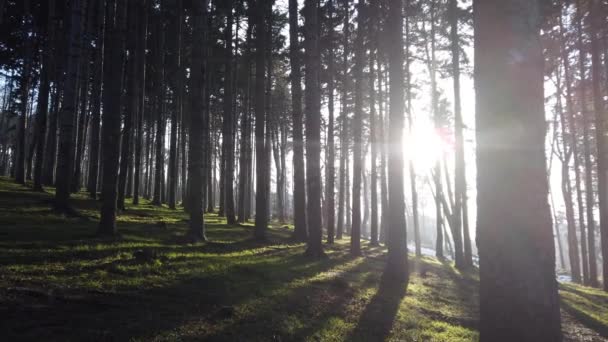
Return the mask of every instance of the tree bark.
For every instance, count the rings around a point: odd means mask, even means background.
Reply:
[[[190,85],[190,113],[188,171],[189,189],[188,194],[189,198],[188,203],[190,217],[189,228],[189,234],[190,238],[196,241],[206,240],[203,210],[203,133],[204,127],[203,116],[204,96],[202,96],[207,75],[204,61],[205,57],[205,46],[207,41],[205,33],[206,22],[207,0],[202,1],[194,1],[192,14],[193,36],[191,48],[192,49]],[[208,149],[207,153],[211,153]]]
[[[307,209],[309,234],[306,253],[310,257],[318,259],[324,255],[322,244],[321,180],[320,153],[320,142],[321,118],[320,107],[321,103],[320,84],[320,71],[321,67],[319,37],[319,4],[317,0],[305,0],[304,12],[305,28],[305,80],[306,136],[306,161]]]
[[[403,175],[403,157],[401,149],[402,136],[404,127],[404,105],[403,36],[402,32],[403,24],[402,0],[390,0],[388,11],[387,34],[391,44],[388,48],[390,96],[388,143],[390,144],[388,158],[388,236],[388,254],[386,271],[392,278],[406,282],[409,278],[405,210]]]
[[[539,2],[526,0],[490,1],[475,0],[474,4],[475,22],[475,64],[477,163],[478,244],[480,261],[480,340],[497,342],[506,341],[561,341],[560,311],[555,270],[555,250],[549,206],[547,202],[548,186],[544,143],[546,128],[544,109],[544,72],[540,33],[541,16]],[[518,51],[517,58],[514,58],[513,51]]]
[[[334,8],[333,0],[329,0],[327,4],[328,12],[328,37],[328,58],[327,62],[328,68],[328,82],[327,86],[328,96],[328,116],[326,171],[326,193],[325,197],[326,203],[325,208],[327,239],[328,244],[334,243],[335,233],[335,151],[335,146],[334,137],[335,127],[334,114],[335,110],[334,105],[335,100],[334,97],[334,41],[334,26],[333,22]]]
[[[362,152],[363,138],[362,134],[363,116],[363,81],[364,53],[365,55],[363,33],[365,30],[365,7],[364,0],[359,0],[358,6],[357,23],[357,34],[355,40],[355,60],[354,69],[355,91],[355,106],[353,122],[353,136],[354,140],[353,159],[352,207],[352,222],[350,251],[351,255],[360,255],[361,224],[361,195],[362,167],[363,159]]]
[[[103,127],[102,138],[103,152],[102,150],[103,166],[102,203],[100,221],[98,229],[98,235],[107,236],[115,235],[117,231],[116,224],[118,188],[118,173],[121,135],[120,129],[121,123],[121,96],[123,88],[123,71],[125,59],[127,8],[126,2],[116,1],[116,14],[113,10],[114,1],[110,0],[106,4],[106,26],[107,30],[104,55],[104,60],[108,62],[104,72],[104,84],[106,90],[103,94],[103,114],[102,123]]]
[[[71,4],[69,45],[66,66],[66,76],[64,84],[62,107],[60,114],[59,113],[60,126],[57,167],[57,173],[55,201],[55,209],[61,212],[69,212],[70,183],[73,167],[73,150],[74,120],[76,113],[77,88],[79,67],[81,58],[82,42],[83,19],[86,0],[74,0]]]

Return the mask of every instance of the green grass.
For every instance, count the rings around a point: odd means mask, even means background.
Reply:
[[[407,288],[382,280],[382,272],[385,262],[385,248],[363,245],[364,257],[350,258],[346,239],[326,248],[327,259],[313,261],[304,257],[304,246],[290,239],[291,227],[276,223],[270,230],[268,242],[259,243],[252,240],[252,224],[231,226],[213,214],[206,217],[207,234],[211,242],[192,244],[183,243],[188,219],[182,211],[152,206],[147,201],[136,207],[127,204],[127,209],[119,218],[120,237],[112,240],[95,238],[99,204],[80,193],[74,196],[74,206],[84,217],[62,217],[50,211],[52,194],[35,193],[4,178],[0,178],[0,329],[3,339],[100,340],[170,341],[179,340],[240,341],[478,341],[478,279],[476,273],[462,274],[449,265],[430,258],[413,259],[410,264],[411,278]],[[561,289],[563,301],[582,314],[586,313],[604,327],[608,326],[606,294],[569,285]],[[142,260],[137,255],[143,251],[149,252],[150,258]]]

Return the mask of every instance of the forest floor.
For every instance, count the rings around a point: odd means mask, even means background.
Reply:
[[[364,245],[364,257],[350,258],[346,239],[326,248],[328,258],[313,262],[304,257],[304,245],[290,241],[290,229],[279,226],[271,228],[267,244],[252,241],[252,224],[229,226],[212,214],[206,217],[209,243],[187,244],[182,241],[188,223],[183,211],[153,206],[146,202],[137,207],[129,205],[119,219],[120,238],[109,240],[95,238],[99,203],[80,194],[74,195],[74,206],[83,217],[61,217],[50,210],[52,193],[36,193],[5,178],[0,178],[0,334],[4,340],[110,340],[158,341],[191,340],[228,341],[474,341],[478,339],[478,277],[476,273],[459,273],[451,264],[427,257],[410,260],[411,277],[407,288],[392,286],[382,280],[385,248]],[[564,332],[568,341],[608,341],[608,295],[600,291],[569,284],[561,284],[561,296]]]

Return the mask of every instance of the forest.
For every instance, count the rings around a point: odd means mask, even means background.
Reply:
[[[460,341],[505,342],[608,341],[608,23],[608,0],[0,0],[0,339],[8,341]]]

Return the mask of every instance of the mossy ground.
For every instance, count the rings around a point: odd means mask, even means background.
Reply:
[[[252,224],[230,226],[213,214],[206,216],[208,243],[184,244],[187,219],[183,211],[153,206],[146,202],[137,207],[129,205],[119,219],[120,238],[110,240],[95,238],[99,204],[80,193],[74,196],[73,205],[84,217],[61,217],[50,210],[52,195],[33,192],[0,177],[0,330],[5,340],[125,340],[296,341],[474,341],[478,339],[478,279],[476,273],[462,274],[449,265],[430,258],[413,259],[410,264],[411,276],[408,286],[395,286],[382,279],[385,248],[364,245],[364,257],[350,258],[346,239],[326,248],[327,258],[315,261],[304,258],[304,245],[290,241],[291,230],[279,225],[272,228],[265,244],[252,241]],[[567,284],[562,290],[562,298],[570,313],[602,333],[608,326],[608,296],[601,292]]]

